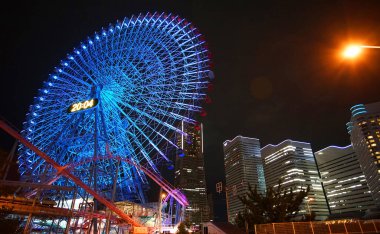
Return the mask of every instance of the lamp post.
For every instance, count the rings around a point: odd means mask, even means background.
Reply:
[[[159,233],[162,233],[162,203],[166,196],[167,195],[163,192],[162,191],[162,187],[160,190],[159,196],[158,217]]]
[[[310,222],[312,217],[311,214],[312,214],[309,203],[315,200],[314,199],[314,198],[311,197],[307,199],[307,206],[309,214],[309,220]]]
[[[350,45],[345,48],[345,49],[342,53],[342,55],[344,58],[353,59],[360,55],[364,48],[365,49],[380,49],[380,46],[376,46],[362,45]]]

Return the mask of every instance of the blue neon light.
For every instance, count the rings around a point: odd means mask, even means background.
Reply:
[[[364,105],[362,104],[358,104],[353,106],[349,109],[352,110],[359,107],[364,107]]]
[[[354,117],[358,115],[368,113],[367,111],[361,111],[357,112],[351,115]]]
[[[93,186],[93,168],[97,168],[97,191],[102,191],[104,197],[111,198],[114,174],[117,170],[117,189],[116,200],[134,199],[144,201],[143,190],[148,181],[144,173],[127,163],[119,163],[111,159],[103,159],[94,163],[90,159],[110,154],[120,157],[124,157],[153,171],[158,171],[158,165],[164,165],[170,170],[174,169],[173,158],[168,157],[166,149],[179,148],[173,138],[175,134],[188,135],[178,128],[182,121],[196,123],[194,115],[200,112],[209,83],[210,65],[207,48],[201,36],[193,26],[177,16],[153,13],[132,17],[101,31],[77,46],[61,63],[45,83],[30,109],[31,113],[25,122],[23,135],[33,144],[62,165],[76,165],[73,173],[89,186]],[[54,176],[56,172],[37,156],[21,144],[19,153],[20,171],[24,180],[32,182],[43,181],[50,176]],[[68,186],[73,185],[64,178],[60,178],[54,184]],[[75,108],[84,110],[68,114],[67,109],[77,103]],[[95,107],[89,108],[95,99],[99,102]],[[182,151],[180,157],[186,156]]]

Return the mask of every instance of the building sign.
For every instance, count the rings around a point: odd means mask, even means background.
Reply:
[[[219,194],[220,193],[223,191],[223,186],[222,182],[218,182],[217,184],[216,182],[216,190]]]
[[[95,107],[98,103],[98,99],[91,99],[81,102],[75,103],[71,105],[70,106],[67,111],[69,112],[67,113],[71,113],[83,110],[89,109]]]

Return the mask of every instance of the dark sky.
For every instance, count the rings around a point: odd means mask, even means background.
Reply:
[[[204,119],[206,170],[208,185],[214,193],[214,184],[224,178],[222,142],[238,135],[260,138],[262,146],[271,143],[276,144],[286,139],[310,142],[315,151],[330,145],[348,145],[350,140],[344,125],[350,118],[349,107],[355,104],[380,101],[380,50],[368,50],[362,58],[355,62],[344,61],[337,55],[346,42],[357,42],[370,45],[380,45],[380,1],[349,1],[337,0],[315,1],[309,0],[289,1],[207,1],[203,0],[169,1],[124,1],[45,1],[9,2],[10,6],[1,6],[1,70],[0,114],[20,129],[28,108],[42,83],[59,63],[75,47],[89,36],[119,19],[143,12],[173,12],[193,23],[205,37],[213,54],[215,69],[214,90],[210,95],[214,103],[206,107],[208,114]],[[1,145],[5,145],[4,141],[5,135],[1,133]]]

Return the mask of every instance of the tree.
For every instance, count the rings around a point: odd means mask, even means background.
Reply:
[[[302,221],[314,221],[316,217],[316,214],[313,210],[312,212],[308,214],[304,214],[303,219],[302,217]]]
[[[181,222],[178,227],[178,229],[177,234],[188,234],[188,230],[187,232],[185,222]]]
[[[235,219],[235,222],[238,227],[244,227],[245,225],[245,218],[241,212],[239,212]]]
[[[255,224],[278,222],[286,222],[297,216],[301,205],[310,190],[309,186],[305,189],[294,193],[292,188],[288,189],[283,189],[281,185],[281,180],[276,188],[272,187],[268,188],[266,193],[262,194],[257,191],[257,185],[253,188],[248,184],[248,191],[245,196],[239,196],[239,200],[244,204],[245,208],[244,212],[238,214],[235,221],[240,228],[245,228],[247,224],[252,230]]]

